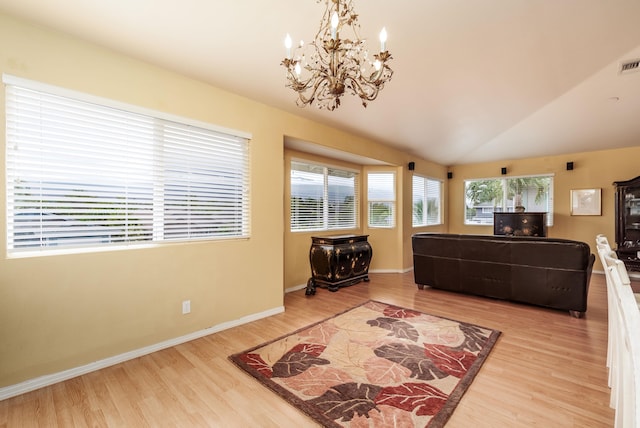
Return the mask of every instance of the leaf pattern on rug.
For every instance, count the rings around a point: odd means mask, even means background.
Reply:
[[[397,307],[393,306],[388,306],[383,310],[383,314],[388,317],[397,318],[401,319],[404,318],[410,318],[422,316],[423,314],[419,312],[404,308]]]
[[[457,348],[461,349],[465,349],[471,352],[477,352],[481,350],[484,346],[487,340],[487,334],[486,330],[476,326],[470,325],[461,324],[459,327],[464,334],[465,338],[464,342]]]
[[[330,364],[331,363],[328,359],[319,358],[318,347],[320,345],[302,344],[298,344],[290,351],[284,354],[272,367],[273,377],[280,377],[284,378],[298,375],[313,366]]]
[[[430,325],[430,327],[420,330],[422,343],[438,344],[450,347],[454,347],[456,348],[465,343],[465,335],[460,329],[458,324],[454,324],[445,320],[441,320],[440,322]]]
[[[309,329],[304,331],[304,339],[307,343],[324,344],[324,345],[328,344],[336,333],[341,329],[332,322],[330,321],[328,322],[322,323],[314,326]]]
[[[251,353],[247,353],[239,356],[239,358],[243,361],[250,367],[257,371],[261,374],[267,378],[271,378],[273,373],[271,368],[262,358],[259,354]]]
[[[370,383],[383,386],[393,385],[401,383],[411,375],[411,370],[401,365],[384,358],[375,357],[365,361],[365,368],[367,380]]]
[[[439,369],[427,356],[423,347],[415,345],[402,343],[395,343],[393,344],[385,345],[374,350],[375,354],[380,357],[387,359],[403,366],[411,370],[410,378],[417,378],[423,380],[432,380],[436,378],[442,379],[448,376],[448,374]]]
[[[331,364],[341,368],[349,373],[355,382],[368,383],[366,368],[366,362],[375,357],[374,348],[364,343],[360,340],[364,333],[345,330],[334,336],[333,339],[321,357],[331,361]],[[363,322],[360,323],[366,329],[370,330],[372,329]]]
[[[278,379],[276,381],[282,385],[297,391],[301,394],[308,397],[316,397],[321,395],[334,385],[355,382],[350,374],[343,370],[334,368],[330,365],[323,365],[321,366],[314,366],[296,376]]]
[[[320,355],[326,349],[326,345],[314,344],[306,343],[302,343],[293,347],[290,352],[300,352],[308,354],[316,357]]]
[[[333,317],[230,357],[240,367],[323,425],[350,428],[422,427],[441,428],[478,370],[468,370],[482,363],[500,335],[498,331],[373,301],[369,301]]]
[[[382,388],[378,386],[369,384],[347,383],[334,386],[318,397],[306,402],[320,408],[323,414],[332,420],[336,420],[340,419],[344,422],[351,421],[355,415],[363,416],[367,415],[369,411],[376,408],[375,398],[379,393]]]
[[[427,415],[431,416],[437,414],[446,402],[448,395],[437,388],[428,384],[422,383],[408,383],[393,387],[384,387],[376,398],[376,404],[384,404],[396,407],[412,413],[417,408],[417,415],[423,416]]]
[[[426,357],[430,359],[441,371],[461,379],[477,359],[476,355],[463,350],[454,350],[445,346],[425,344],[424,347]]]
[[[382,428],[393,427],[399,427],[406,428],[415,426],[415,422],[412,413],[396,407],[378,404],[376,408],[372,410],[366,415],[363,416],[357,415],[348,423],[348,428],[367,428],[378,427]]]
[[[409,323],[392,318],[379,317],[374,320],[367,321],[367,324],[373,327],[379,327],[391,331],[390,336],[402,339],[408,339],[417,342],[419,335],[418,331]]]

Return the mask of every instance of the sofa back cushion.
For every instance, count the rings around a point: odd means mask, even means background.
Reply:
[[[455,258],[493,263],[507,263],[513,265],[518,265],[581,270],[588,268],[590,255],[590,248],[586,243],[577,241],[555,238],[523,237],[486,235],[470,235],[427,233],[414,234],[412,241],[414,255],[426,255],[444,258]]]

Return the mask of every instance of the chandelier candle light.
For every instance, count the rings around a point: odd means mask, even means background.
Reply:
[[[393,72],[387,63],[392,57],[386,49],[387,34],[384,27],[380,33],[380,52],[373,55],[373,60],[369,59],[365,43],[359,36],[358,15],[353,11],[353,0],[317,0],[326,2],[326,8],[318,31],[313,41],[306,46],[302,40],[292,53],[292,39],[288,33],[285,39],[286,57],[281,63],[287,70],[287,86],[298,93],[297,105],[301,107],[312,104],[321,109],[333,110],[340,106],[340,99],[347,88],[360,98],[364,107],[371,101],[375,100],[385,83],[391,79]],[[345,38],[341,38],[346,29],[352,33]]]

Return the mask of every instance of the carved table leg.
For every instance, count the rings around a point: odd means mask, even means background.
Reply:
[[[309,296],[311,295],[315,295],[316,291],[316,287],[315,280],[312,278],[310,278],[307,283],[307,286],[305,291],[305,295]]]

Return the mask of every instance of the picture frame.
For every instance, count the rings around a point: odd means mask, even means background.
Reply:
[[[571,190],[571,207],[570,214],[573,216],[601,216],[601,188],[594,188],[592,189],[581,189]]]

